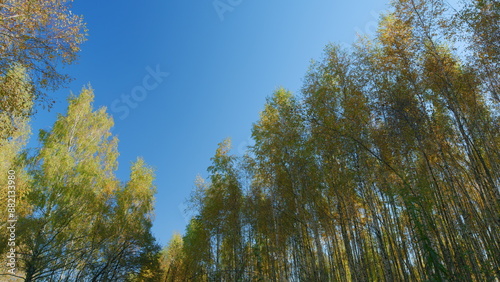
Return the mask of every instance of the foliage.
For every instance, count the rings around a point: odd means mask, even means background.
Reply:
[[[498,1],[469,1],[456,12],[440,0],[401,0],[392,2],[393,10],[381,18],[377,35],[372,39],[361,38],[349,51],[334,45],[327,46],[324,58],[313,64],[305,80],[300,98],[283,89],[277,89],[268,100],[252,132],[255,143],[241,160],[230,155],[229,141],[221,143],[213,159],[206,182],[198,181],[193,206],[196,212],[182,240],[176,235],[165,253],[167,281],[494,281],[500,279],[500,227],[500,146],[498,83]],[[458,46],[467,46],[467,52],[460,54]]]
[[[94,111],[92,104],[94,96],[92,88],[84,88],[79,96],[70,96],[67,114],[59,116],[51,130],[40,132],[40,148],[20,154],[11,161],[9,167],[16,167],[21,202],[19,211],[16,243],[19,260],[17,274],[27,281],[117,281],[154,279],[155,273],[160,271],[158,262],[159,248],[151,232],[154,204],[154,171],[140,158],[132,164],[129,182],[121,183],[115,177],[118,153],[118,139],[110,133],[113,121],[104,108]],[[14,152],[19,151],[23,138],[19,136],[7,143]]]
[[[2,125],[0,138],[9,138],[15,129],[6,118],[22,115],[28,118],[33,112],[33,108],[27,104],[37,101],[50,107],[53,101],[47,95],[47,91],[53,91],[65,85],[71,78],[58,70],[58,65],[68,65],[75,61],[81,45],[85,40],[86,30],[82,17],[72,13],[70,9],[71,0],[50,0],[42,1],[20,0],[2,0],[0,4],[0,117]],[[27,75],[31,78],[23,81],[27,85],[20,87],[13,87],[12,85]],[[26,92],[26,95],[19,95],[19,91]]]

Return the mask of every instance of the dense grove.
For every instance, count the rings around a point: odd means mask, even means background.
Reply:
[[[230,155],[230,144],[227,140],[220,144],[206,180],[198,180],[192,199],[195,213],[183,237],[175,234],[163,255],[167,281],[494,281],[500,279],[500,182],[499,41],[500,3],[496,1],[471,1],[456,10],[441,1],[417,0],[394,1],[392,11],[384,16],[374,39],[361,39],[348,51],[334,45],[328,46],[323,59],[311,66],[300,95],[295,96],[284,89],[278,89],[268,100],[258,122],[254,124],[252,132],[255,143],[243,158]]]
[[[382,15],[375,38],[360,38],[349,50],[333,45],[327,46],[323,58],[313,64],[305,77],[302,92],[295,95],[283,88],[277,89],[269,98],[252,130],[254,143],[242,157],[232,156],[230,139],[221,142],[214,156],[206,179],[197,178],[190,202],[194,214],[183,235],[176,233],[162,251],[151,232],[155,195],[154,171],[140,158],[132,164],[129,181],[117,180],[118,139],[110,133],[114,122],[104,108],[93,109],[94,91],[86,86],[78,96],[70,96],[68,111],[60,116],[50,130],[39,131],[37,148],[25,148],[32,133],[28,121],[35,111],[37,102],[50,102],[48,91],[64,86],[69,78],[55,67],[73,62],[87,33],[82,18],[70,12],[69,1],[58,0],[44,1],[8,0],[0,2],[0,175],[1,199],[5,204],[15,193],[15,205],[2,215],[0,226],[0,252],[5,259],[11,251],[9,214],[16,214],[16,273],[10,272],[7,264],[0,265],[0,281],[15,278],[22,281],[499,281],[500,272],[500,2],[496,0],[470,0],[453,7],[441,0],[395,0],[389,13]]]

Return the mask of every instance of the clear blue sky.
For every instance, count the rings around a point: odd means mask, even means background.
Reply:
[[[95,107],[106,106],[115,119],[114,134],[118,135],[120,155],[118,177],[127,181],[130,163],[140,156],[156,169],[156,217],[152,230],[161,244],[166,244],[174,231],[183,233],[187,220],[183,215],[183,204],[190,193],[197,173],[204,176],[219,142],[228,136],[233,139],[234,154],[241,155],[249,140],[252,123],[256,122],[268,96],[280,85],[298,94],[311,59],[319,59],[326,44],[333,42],[351,44],[357,33],[374,33],[378,14],[387,8],[388,0],[323,0],[309,1],[259,0],[183,1],[161,0],[139,1],[89,1],[75,0],[73,12],[84,15],[89,29],[89,39],[83,46],[79,63],[66,69],[76,80],[67,87],[53,94],[58,103],[51,112],[39,111],[32,123],[36,138],[38,129],[51,127],[58,113],[65,113],[69,92],[78,93],[84,84],[90,83],[95,90]],[[214,6],[214,2],[224,9],[224,5],[234,5],[220,17]],[[156,79],[149,74],[156,71]]]

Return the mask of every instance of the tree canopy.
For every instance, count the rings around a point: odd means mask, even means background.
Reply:
[[[301,94],[296,96],[282,88],[276,90],[268,100],[251,133],[255,142],[244,157],[230,156],[229,141],[222,142],[214,155],[206,182],[198,180],[193,204],[195,215],[190,222],[182,239],[176,234],[163,254],[167,269],[165,281],[493,281],[500,278],[500,189],[500,122],[498,92],[498,1],[466,1],[460,10],[455,10],[443,0],[401,0],[392,2],[392,10],[381,18],[375,38],[360,38],[350,49],[328,44],[322,59],[313,63],[305,79]]]
[[[122,183],[116,177],[118,150],[118,139],[111,134],[112,119],[103,108],[94,111],[92,104],[94,98],[93,89],[84,88],[79,96],[70,96],[67,115],[60,115],[50,131],[41,131],[39,135],[41,146],[34,150],[20,151],[28,130],[25,125],[5,149],[13,152],[6,156],[8,169],[1,172],[17,171],[18,185],[18,219],[16,244],[19,257],[19,268],[17,275],[27,281],[116,281],[153,279],[159,273],[158,255],[159,247],[151,233],[154,205],[154,171],[140,158],[132,164],[129,182]],[[2,244],[2,254],[7,246]]]
[[[0,4],[0,118],[2,122],[0,130],[0,138],[8,138],[16,128],[12,123],[12,119],[17,116],[29,117],[37,109],[32,106],[36,101],[43,106],[51,107],[53,100],[49,97],[48,93],[65,86],[71,78],[60,70],[60,66],[71,64],[77,59],[81,44],[85,41],[87,31],[82,17],[71,12],[71,0],[50,0],[42,1],[20,0],[2,0]],[[14,88],[13,84],[24,84]]]

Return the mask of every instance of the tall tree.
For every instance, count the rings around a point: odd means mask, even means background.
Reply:
[[[154,198],[153,171],[140,159],[132,165],[130,180],[123,185],[114,177],[117,166],[117,138],[112,136],[110,131],[114,121],[106,113],[104,108],[94,111],[92,105],[94,95],[92,89],[84,88],[79,96],[72,96],[69,100],[68,114],[59,116],[51,131],[41,131],[40,136],[41,148],[32,153],[20,155],[19,161],[27,167],[20,172],[29,174],[24,181],[29,181],[30,185],[26,200],[29,211],[20,215],[18,233],[19,273],[26,281],[43,280],[54,280],[69,281],[80,280],[107,281],[144,278],[148,279],[154,276],[159,249],[150,231],[153,212]]]
[[[81,16],[72,13],[70,7],[72,0],[55,0],[41,1],[19,0],[5,0],[0,2],[0,115],[3,121],[4,117],[10,117],[20,115],[29,116],[34,112],[31,106],[27,107],[27,102],[39,102],[44,106],[51,106],[54,101],[47,96],[47,91],[52,91],[66,85],[71,78],[59,70],[59,65],[68,65],[75,61],[81,45],[85,40],[87,30]],[[0,138],[4,138],[5,133],[11,134],[14,129],[8,121],[2,125]],[[12,83],[26,75],[30,75],[30,80],[23,83],[27,86],[12,87]],[[28,95],[19,95],[19,91],[26,91],[29,87]]]
[[[4,76],[12,65],[18,64],[26,68],[39,89],[57,89],[70,79],[67,75],[60,73],[57,69],[57,64],[71,64],[77,57],[81,43],[85,40],[86,30],[82,17],[71,12],[71,0],[30,1],[26,0],[5,0],[0,3],[0,52],[1,56],[0,63],[0,76]]]
[[[411,281],[494,281],[500,278],[499,244],[500,180],[498,88],[497,47],[497,1],[475,1],[465,3],[460,11],[453,11],[441,0],[400,0],[392,2],[393,10],[382,17],[374,39],[361,38],[349,51],[334,45],[327,46],[324,58],[312,65],[306,77],[300,100],[284,89],[277,90],[268,100],[252,132],[255,143],[242,160],[244,164],[238,175],[242,204],[227,197],[232,182],[219,182],[231,174],[219,169],[225,158],[216,157],[209,182],[198,188],[197,213],[189,225],[183,243],[182,262],[196,267],[185,267],[185,279],[209,281],[230,278],[224,273],[225,240],[238,236],[234,241],[244,246],[241,253],[246,259],[241,280],[282,281]],[[232,224],[229,215],[243,214],[243,225]],[[469,44],[471,58],[458,52],[463,43]],[[203,259],[197,260],[195,250],[203,250]]]

